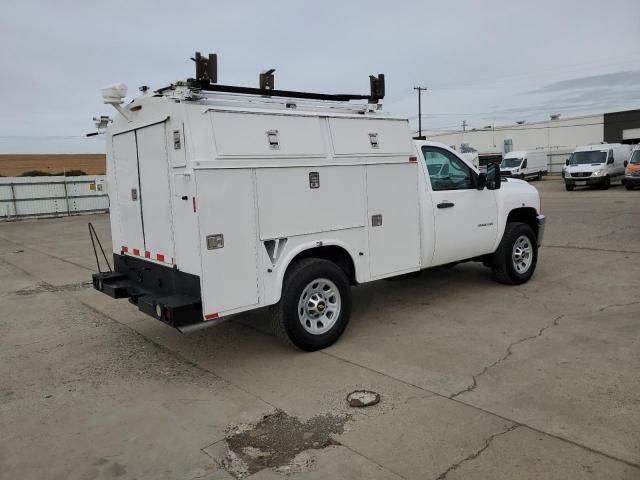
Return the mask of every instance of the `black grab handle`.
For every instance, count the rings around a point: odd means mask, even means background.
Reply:
[[[441,209],[445,208],[449,208],[454,207],[455,204],[451,202],[442,202],[438,204],[437,203],[437,208]]]

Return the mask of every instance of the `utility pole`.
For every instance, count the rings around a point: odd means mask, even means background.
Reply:
[[[428,89],[425,87],[413,87],[415,88],[413,89],[418,91],[418,111],[419,131],[419,137],[422,137],[422,132],[421,121],[422,117],[421,112],[421,93],[422,91],[426,91]]]

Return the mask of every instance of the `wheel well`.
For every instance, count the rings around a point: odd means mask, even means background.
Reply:
[[[521,207],[510,211],[507,218],[507,222],[520,222],[528,224],[532,228],[537,238],[538,234],[538,228],[537,213],[535,209],[531,207]]]
[[[293,258],[287,267],[287,271],[285,271],[285,276],[295,261],[304,258],[321,258],[332,262],[341,268],[345,273],[351,284],[356,284],[354,263],[349,253],[344,248],[337,246],[322,246],[305,250],[301,252]]]

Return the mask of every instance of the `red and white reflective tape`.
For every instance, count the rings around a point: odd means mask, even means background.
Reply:
[[[137,248],[131,248],[131,249],[127,246],[121,246],[121,253],[130,253],[135,256],[137,256],[171,265],[175,264],[174,263],[174,259],[172,256],[170,263],[167,257],[163,254],[158,253],[154,254],[155,253],[146,250],[141,252],[141,250]]]
[[[218,318],[219,314],[218,313],[214,313],[212,314],[208,314],[204,316],[205,320],[213,320],[217,318]]]

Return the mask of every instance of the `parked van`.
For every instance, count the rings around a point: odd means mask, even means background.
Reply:
[[[543,176],[548,174],[548,152],[545,150],[533,150],[529,151],[513,151],[508,153],[504,156],[500,166],[502,176],[519,178],[529,180],[533,179],[540,180]]]
[[[631,151],[631,146],[622,144],[596,144],[577,147],[571,156],[566,162],[566,166],[563,172],[566,190],[571,191],[577,186],[596,186],[607,190],[612,182],[622,182],[625,174],[625,163],[629,158]]]
[[[640,144],[633,149],[633,150],[629,160],[626,164],[625,176],[623,179],[623,183],[627,190],[633,190],[635,186],[640,186]]]

